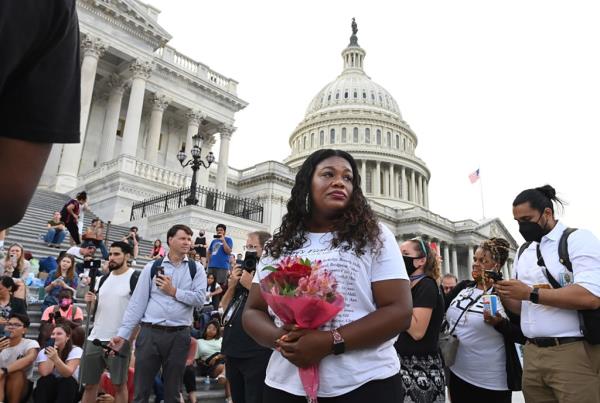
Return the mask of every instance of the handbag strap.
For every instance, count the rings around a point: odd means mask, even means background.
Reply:
[[[449,334],[453,334],[454,331],[463,315],[467,312],[469,308],[477,302],[484,294],[483,292],[481,295],[480,295],[468,304],[466,308],[462,311],[454,325],[449,333]]]

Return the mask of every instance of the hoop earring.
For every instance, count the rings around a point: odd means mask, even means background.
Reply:
[[[310,196],[308,193],[305,200],[305,207],[307,214],[310,210]]]

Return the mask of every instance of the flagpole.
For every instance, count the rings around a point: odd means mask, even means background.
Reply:
[[[483,195],[483,183],[482,179],[481,174],[479,175],[480,191],[481,202],[482,214],[482,220],[485,220],[484,200]]]

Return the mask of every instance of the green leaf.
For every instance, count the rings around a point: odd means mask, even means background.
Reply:
[[[272,266],[266,266],[266,267],[261,270],[263,271],[267,270],[265,271],[275,272],[278,270]]]

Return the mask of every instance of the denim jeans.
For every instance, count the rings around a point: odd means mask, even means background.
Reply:
[[[46,243],[55,244],[61,244],[64,240],[66,236],[66,232],[63,230],[57,230],[53,228],[49,228],[51,229],[48,229],[47,233],[44,239]]]

